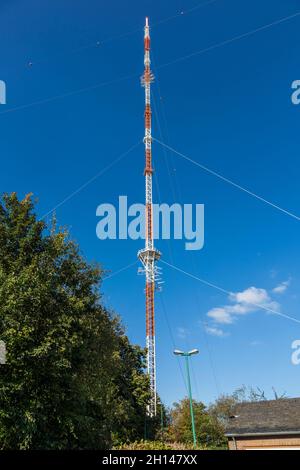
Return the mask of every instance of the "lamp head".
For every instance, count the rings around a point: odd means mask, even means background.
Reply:
[[[187,355],[194,355],[199,353],[199,350],[197,349],[193,349],[187,353],[189,354]]]
[[[175,355],[184,355],[184,352],[180,350],[176,349],[173,351]]]

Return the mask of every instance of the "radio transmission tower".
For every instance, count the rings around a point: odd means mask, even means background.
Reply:
[[[147,372],[149,376],[150,384],[151,397],[148,409],[148,416],[156,416],[156,363],[155,340],[155,317],[154,296],[159,274],[159,270],[156,266],[156,261],[160,259],[161,254],[158,250],[154,248],[153,239],[153,216],[152,193],[152,175],[153,171],[152,164],[152,153],[151,146],[152,142],[151,129],[151,111],[150,90],[154,77],[150,68],[150,39],[148,18],[146,18],[144,33],[144,73],[141,79],[142,86],[145,88],[145,134],[144,138],[145,152],[145,168],[144,172],[145,180],[145,194],[146,198],[145,209],[145,248],[138,252],[138,257],[144,267],[139,271],[144,273],[146,278],[145,296],[146,298],[146,336],[147,358]]]

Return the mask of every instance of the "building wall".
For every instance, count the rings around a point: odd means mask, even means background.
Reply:
[[[269,436],[247,437],[239,437],[235,438],[235,443],[232,438],[228,438],[228,445],[230,450],[249,450],[268,449],[272,450],[279,449],[300,449],[300,435],[289,435],[285,436]]]

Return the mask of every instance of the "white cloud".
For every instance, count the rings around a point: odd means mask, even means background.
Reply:
[[[233,319],[231,315],[226,311],[226,307],[218,307],[210,310],[207,314],[207,316],[211,318],[217,323],[225,324],[229,324],[233,323]]]
[[[222,329],[210,326],[206,326],[205,329],[207,333],[214,336],[221,337],[227,336],[227,335]]]
[[[216,324],[231,324],[236,320],[238,315],[244,315],[256,311],[260,309],[271,310],[278,312],[280,311],[280,304],[272,299],[266,289],[259,288],[252,286],[243,291],[230,294],[228,300],[233,303],[219,307],[215,307],[207,312],[207,316],[213,320]]]
[[[288,280],[279,284],[279,285],[274,288],[273,288],[272,292],[276,294],[281,294],[285,292],[290,284],[290,280]]]
[[[252,311],[253,307],[252,305],[242,304],[236,303],[238,304],[230,305],[229,305],[225,307],[228,313],[237,314],[242,315]]]
[[[269,296],[266,290],[265,289],[257,288],[252,286],[248,288],[241,292],[233,293],[230,296],[230,300],[234,301],[238,303],[247,304],[256,304],[258,305],[269,301]]]
[[[280,312],[281,308],[280,304],[276,301],[272,301],[267,304],[261,307],[265,307],[265,309],[269,309],[274,311],[273,312],[271,311],[268,313]]]

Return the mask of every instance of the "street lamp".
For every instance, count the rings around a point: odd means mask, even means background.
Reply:
[[[173,354],[185,357],[186,370],[187,376],[188,388],[190,407],[191,420],[193,437],[193,442],[194,448],[196,447],[197,443],[195,427],[194,416],[193,408],[192,395],[190,376],[189,367],[189,362],[188,360],[190,356],[200,353],[198,349],[193,349],[190,351],[186,352],[176,349],[175,349]]]

